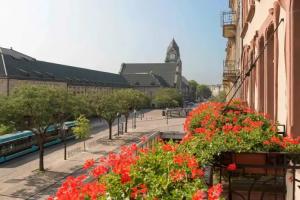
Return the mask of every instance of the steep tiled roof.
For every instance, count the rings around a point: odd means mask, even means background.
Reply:
[[[162,82],[162,81],[170,87],[173,87],[174,85],[176,73],[177,64],[175,63],[133,63],[135,64],[127,63],[123,63],[120,72],[121,76],[122,75],[138,73],[152,73],[162,79],[160,82]]]
[[[3,57],[4,59],[7,72],[7,75],[9,78],[26,79],[51,80],[68,82],[72,84],[89,85],[100,85],[107,86],[124,87],[128,87],[129,85],[125,79],[125,78],[118,74],[110,73],[87,69],[64,65],[40,61],[10,49],[1,48]],[[4,76],[3,69],[3,63],[1,62],[0,63],[0,76]],[[0,61],[2,60],[2,56],[0,56]]]
[[[150,87],[165,87],[168,85],[158,76],[151,73],[134,73],[132,74],[124,74],[123,76],[128,82],[131,86],[135,86]]]

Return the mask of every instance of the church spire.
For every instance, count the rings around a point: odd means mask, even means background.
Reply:
[[[180,59],[180,53],[179,48],[174,38],[173,38],[168,47],[166,57],[165,62],[175,62],[175,63],[179,61]]]

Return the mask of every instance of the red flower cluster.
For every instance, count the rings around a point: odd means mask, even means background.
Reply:
[[[102,175],[107,173],[108,171],[108,170],[105,166],[101,165],[98,166],[97,166],[92,170],[92,174],[94,177],[98,177]]]
[[[202,169],[198,168],[199,166],[195,157],[188,154],[178,154],[173,156],[173,162],[179,166],[186,166],[190,169],[191,173],[191,178],[195,178],[202,177],[204,176],[204,172]],[[176,177],[181,177],[181,174],[175,174],[175,176]],[[174,173],[176,173],[173,171],[171,175],[171,177],[174,177]],[[179,173],[178,170],[177,173]],[[176,178],[176,181],[178,181]]]
[[[197,190],[192,197],[192,200],[204,200],[206,196],[205,193],[206,192],[200,191],[202,190]]]
[[[97,200],[98,197],[105,194],[106,188],[106,186],[97,182],[93,182],[85,184],[84,184],[81,189],[82,198],[87,196],[91,198],[91,200]]]
[[[137,199],[137,198],[139,195],[143,197],[144,199],[145,197],[145,196],[148,190],[147,186],[144,184],[140,184],[139,186],[135,187],[132,188],[131,191],[132,189],[131,195],[130,195],[132,199]]]
[[[83,183],[83,180],[87,177],[83,175],[76,178],[72,177],[68,177],[66,180],[58,190],[56,194],[56,198],[55,199],[60,200],[75,200],[84,199],[88,196],[91,200],[95,200],[100,196],[101,196],[105,194],[106,188],[104,184],[101,184],[97,182],[86,183]],[[48,199],[50,200],[54,199],[53,197],[49,197]]]
[[[222,190],[222,186],[220,183],[215,185],[210,188],[209,187],[208,194],[208,200],[219,200],[220,197],[222,193],[223,189]]]
[[[131,180],[129,172],[131,165],[135,163],[138,158],[136,155],[136,151],[138,150],[136,143],[128,147],[122,147],[119,154],[111,153],[106,157],[102,157],[98,160],[100,160],[102,164],[94,167],[90,172],[96,178],[107,173],[109,169],[114,173],[120,175],[121,179],[121,183],[125,184]],[[83,181],[87,176],[80,176],[76,178],[72,177],[68,177],[66,180],[58,190],[56,194],[56,198],[54,199],[61,200],[78,200],[84,199],[88,197],[93,200],[98,198],[100,196],[105,194],[106,189],[105,185],[97,182],[83,183]],[[83,169],[89,169],[95,165],[95,160],[91,159],[84,163]]]
[[[187,177],[186,171],[182,169],[178,169],[180,170],[174,170],[170,171],[170,175],[171,179],[175,182],[181,181],[185,178]]]
[[[163,151],[168,152],[175,152],[176,150],[176,146],[175,145],[165,144],[162,146]]]
[[[119,154],[111,153],[109,154],[107,159],[105,163],[112,169],[112,172],[121,176],[121,182],[124,184],[130,181],[131,179],[129,174],[131,165],[135,163],[137,161],[138,157],[136,156],[136,152],[137,148],[136,145],[131,145],[133,146],[125,147],[125,146],[121,148],[121,152]]]
[[[227,170],[230,171],[234,171],[238,168],[237,167],[235,163],[231,163],[233,164],[229,164],[227,167]]]
[[[95,160],[93,159],[88,159],[90,160],[86,160],[84,166],[83,164],[83,169],[87,169],[91,167],[95,164]]]
[[[265,145],[275,145],[280,147],[284,149],[289,146],[292,145],[296,145],[300,144],[300,137],[296,138],[287,137],[273,136],[268,140],[266,140],[262,143]]]
[[[191,170],[193,180],[194,178],[203,177],[204,175],[204,171],[201,169],[199,169],[195,168]]]

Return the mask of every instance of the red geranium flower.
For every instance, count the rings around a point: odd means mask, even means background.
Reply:
[[[175,155],[173,159],[174,163],[179,164],[177,165],[182,166],[186,160],[184,156],[180,154],[179,155]]]
[[[203,177],[204,175],[204,171],[201,169],[193,169],[191,170],[192,174],[192,178]]]
[[[105,185],[97,182],[91,182],[93,183],[88,183],[84,185],[83,186],[81,189],[81,198],[79,199],[83,199],[87,196],[91,198],[91,200],[97,200],[97,198],[105,193],[106,189]]]
[[[93,159],[88,159],[90,160],[86,160],[84,166],[83,164],[83,169],[87,169],[91,167],[95,164],[95,160]]]
[[[98,177],[108,172],[108,169],[105,167],[101,165],[96,167],[95,167],[92,172],[92,174],[94,177]]]
[[[192,200],[204,200],[205,198],[205,193],[203,191],[199,190],[197,190],[192,197]]]
[[[234,171],[238,168],[237,167],[235,163],[231,163],[233,164],[229,164],[227,167],[227,170],[230,171]]]
[[[123,173],[125,174],[121,174],[121,183],[124,184],[130,181],[131,179],[129,175],[129,173]]]
[[[162,147],[163,151],[168,152],[175,152],[176,148],[175,146],[168,144],[164,144]]]
[[[186,176],[186,172],[183,170],[173,170],[170,172],[170,176],[174,182],[180,181],[184,179]]]
[[[210,189],[209,187],[208,194],[208,200],[219,200],[220,197],[223,190],[222,187],[223,186],[219,183],[220,184],[217,184],[213,186]]]

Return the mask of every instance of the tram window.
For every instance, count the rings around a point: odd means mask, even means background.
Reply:
[[[0,145],[0,155],[4,154],[4,146],[2,145]]]

